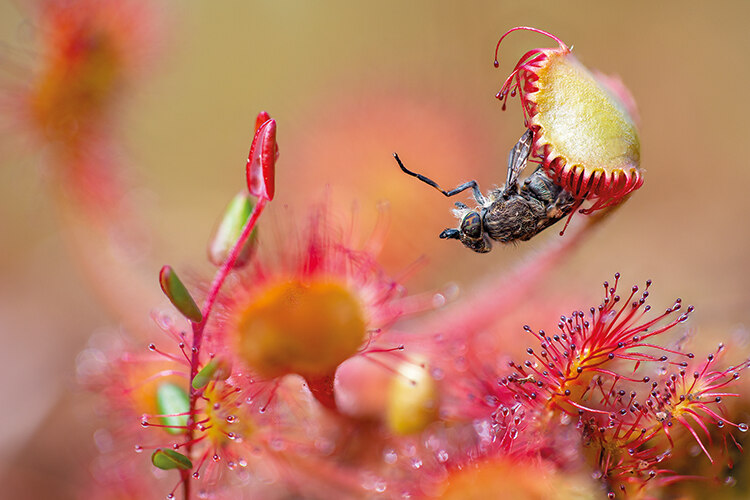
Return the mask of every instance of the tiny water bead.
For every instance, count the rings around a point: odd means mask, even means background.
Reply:
[[[336,448],[336,444],[334,440],[326,438],[317,438],[314,443],[315,449],[323,456],[327,456],[331,455],[335,452]]]
[[[386,491],[387,487],[387,482],[383,479],[382,478],[377,480],[376,481],[374,485],[374,490],[378,493],[382,493]]]
[[[273,450],[279,452],[283,451],[287,448],[287,444],[283,439],[276,437],[272,438],[269,442],[269,447]]]

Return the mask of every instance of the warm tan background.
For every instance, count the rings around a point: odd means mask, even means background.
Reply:
[[[549,291],[599,299],[599,282],[620,270],[627,283],[654,278],[656,305],[678,295],[699,307],[691,324],[706,335],[740,335],[750,321],[750,234],[747,215],[750,186],[750,162],[743,150],[750,142],[749,2],[617,2],[383,1],[367,5],[359,2],[201,2],[196,0],[164,3],[169,25],[158,61],[130,99],[122,124],[135,184],[148,187],[138,192],[140,206],[155,235],[148,262],[156,289],[158,268],[165,261],[207,276],[204,245],[220,207],[242,186],[244,161],[256,112],[265,108],[278,120],[281,154],[274,207],[266,222],[283,232],[289,218],[304,219],[304,200],[319,199],[328,184],[336,205],[348,209],[356,200],[364,230],[371,227],[377,201],[391,199],[392,236],[384,256],[393,273],[425,253],[431,261],[409,284],[415,293],[453,281],[466,284],[489,269],[507,267],[557,233],[514,248],[496,248],[490,255],[475,255],[455,243],[436,240],[441,229],[454,224],[448,200],[397,171],[390,154],[397,150],[410,167],[433,177],[447,188],[473,177],[486,189],[503,182],[506,153],[523,131],[517,101],[504,114],[493,97],[515,62],[527,49],[549,44],[542,36],[519,32],[504,42],[500,71],[492,68],[493,50],[499,35],[514,25],[531,25],[551,31],[570,45],[587,66],[621,76],[639,104],[645,186],[549,280]],[[92,333],[112,325],[112,320],[89,289],[63,244],[51,203],[45,200],[39,154],[17,152],[0,155],[2,178],[0,185],[0,379],[3,383],[0,461],[10,465],[9,498],[73,496],[76,480],[84,472],[91,431],[84,402],[75,392],[74,359]],[[0,41],[12,47],[33,47],[33,31],[16,3],[0,0]],[[13,485],[35,486],[16,495]]]

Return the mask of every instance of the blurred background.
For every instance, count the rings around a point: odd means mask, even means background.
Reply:
[[[553,45],[544,36],[517,32],[502,44],[499,70],[493,67],[493,52],[499,36],[514,25],[535,26],[559,36],[589,68],[620,76],[635,97],[639,110],[645,185],[549,277],[543,295],[562,298],[561,313],[568,309],[567,298],[587,298],[578,308],[599,302],[600,283],[619,270],[626,285],[654,279],[653,305],[667,304],[677,295],[697,307],[691,326],[709,346],[728,336],[743,336],[750,319],[750,232],[746,216],[750,171],[742,151],[750,133],[749,2],[517,2],[383,1],[370,5],[353,2],[180,1],[158,2],[162,31],[153,43],[153,58],[127,91],[116,126],[124,144],[115,153],[126,167],[132,205],[143,239],[136,256],[129,256],[151,281],[140,285],[151,294],[138,294],[127,319],[100,294],[103,277],[91,279],[86,242],[74,244],[46,183],[44,151],[29,147],[7,126],[1,139],[0,226],[0,372],[5,388],[0,443],[0,471],[8,498],[68,498],[76,495],[94,448],[91,398],[76,387],[76,355],[101,332],[121,327],[150,329],[149,309],[165,306],[158,292],[157,270],[167,262],[196,279],[211,277],[205,246],[221,209],[244,184],[244,164],[257,111],[266,110],[278,121],[280,150],[275,199],[261,229],[282,238],[285,231],[304,222],[310,203],[327,197],[343,222],[354,216],[364,241],[384,210],[391,226],[381,256],[388,271],[396,275],[424,256],[427,261],[405,282],[410,292],[430,291],[454,282],[463,290],[489,273],[508,269],[558,234],[554,229],[528,243],[496,248],[488,255],[473,254],[456,242],[437,239],[441,230],[455,225],[450,200],[399,171],[391,155],[396,150],[407,166],[450,188],[473,177],[486,190],[504,182],[506,154],[525,130],[517,99],[503,112],[494,95],[520,56],[528,49]],[[33,65],[38,49],[32,10],[22,1],[0,0],[0,39],[2,50]],[[108,278],[104,288],[130,286]]]

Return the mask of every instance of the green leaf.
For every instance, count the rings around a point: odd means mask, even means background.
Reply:
[[[160,413],[168,416],[160,417],[164,425],[172,426],[163,428],[171,434],[183,434],[186,430],[188,415],[176,415],[174,414],[187,413],[190,409],[189,396],[182,388],[175,384],[171,383],[161,383],[157,389],[157,406]]]
[[[177,469],[184,470],[188,470],[192,469],[192,463],[189,458],[182,454],[171,449],[156,449],[152,455],[151,459],[154,466],[160,469],[165,470]]]
[[[202,319],[202,314],[196,303],[179,278],[174,270],[169,266],[163,266],[160,272],[159,279],[161,287],[165,294],[176,308],[187,318],[195,323],[199,323]]]
[[[248,194],[243,192],[235,196],[230,202],[225,210],[223,217],[210,241],[208,251],[209,259],[214,265],[219,266],[223,263],[227,256],[238,240],[244,227],[254,208],[254,202]],[[257,229],[254,229],[242,248],[235,263],[234,268],[239,268],[246,264],[252,256],[257,245]]]
[[[212,380],[226,380],[231,374],[231,364],[225,358],[217,357],[208,362],[196,375],[193,380],[192,385],[194,389],[200,389],[204,387]]]

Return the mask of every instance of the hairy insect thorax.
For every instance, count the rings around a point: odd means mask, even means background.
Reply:
[[[494,204],[487,210],[484,220],[485,229],[492,239],[504,243],[516,240],[525,241],[537,234],[537,221],[544,217],[546,210],[543,204],[537,200],[524,198],[520,196],[513,196],[507,200]]]
[[[487,207],[484,217],[484,227],[490,238],[503,243],[514,241],[527,241],[544,229],[552,225],[569,214],[574,203],[572,195],[556,184],[545,174],[543,169],[539,166],[522,184],[515,194],[508,196],[502,196],[502,189],[492,193],[495,197],[493,202]]]

